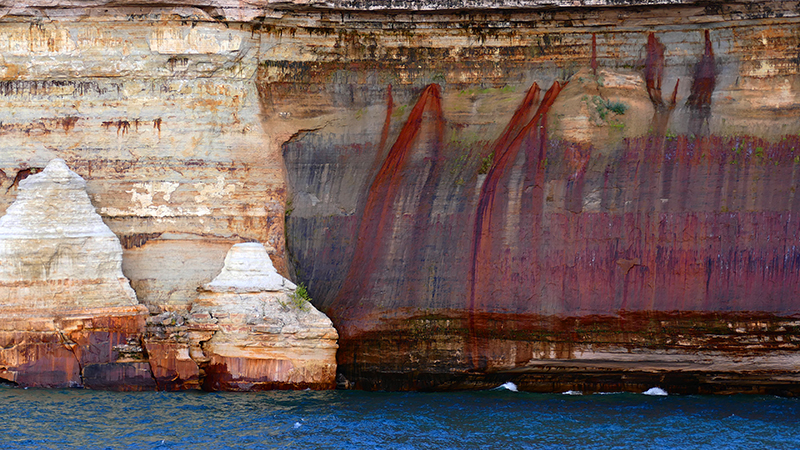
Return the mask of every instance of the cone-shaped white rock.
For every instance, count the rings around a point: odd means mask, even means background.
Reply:
[[[276,272],[263,245],[255,243],[233,245],[225,260],[225,267],[211,283],[206,284],[193,304],[188,324],[189,328],[202,337],[203,343],[195,342],[195,347],[202,350],[206,364],[204,388],[214,390],[251,390],[297,388],[327,389],[335,386],[337,339],[338,335],[329,318],[294,293],[295,285]]]
[[[259,243],[241,243],[233,246],[228,252],[224,261],[224,267],[220,273],[212,282],[205,285],[204,289],[215,292],[234,292],[238,293],[272,291],[292,291],[296,289],[296,284],[278,274],[264,246]]]
[[[138,303],[134,292],[121,270],[122,248],[118,239],[97,213],[86,191],[86,183],[80,176],[69,169],[62,159],[53,159],[42,172],[31,176],[19,183],[17,198],[0,220],[0,308],[16,308],[66,310],[99,307],[130,306]]]

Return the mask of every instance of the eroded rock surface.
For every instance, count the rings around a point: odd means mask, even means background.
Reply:
[[[61,387],[83,386],[101,388],[130,389],[154,388],[154,383],[141,349],[141,340],[147,309],[138,303],[134,292],[121,270],[122,248],[119,241],[96,212],[85,189],[86,182],[67,167],[63,160],[54,159],[39,173],[20,181],[17,198],[0,220],[0,338],[0,377],[22,386]]]
[[[184,330],[184,343],[176,346],[168,340],[155,340],[147,347],[152,359],[160,354],[170,353],[165,359],[174,358],[183,353],[194,361],[203,373],[199,374],[191,367],[171,367],[156,374],[163,388],[174,388],[176,380],[194,380],[200,374],[203,390],[254,390],[277,389],[329,389],[335,386],[336,366],[337,333],[327,317],[295,293],[295,285],[277,273],[264,246],[257,243],[234,244],[225,259],[225,266],[214,280],[203,286],[198,298],[193,303]]]
[[[665,376],[688,392],[800,393],[796,354],[799,343],[798,217],[800,70],[797,4],[783,1],[732,2],[504,0],[499,2],[432,0],[142,2],[97,0],[6,2],[0,11],[0,162],[1,210],[9,205],[21,180],[58,156],[86,179],[91,200],[124,247],[123,271],[152,315],[148,320],[149,361],[160,388],[198,387],[209,372],[203,345],[222,329],[204,330],[187,310],[198,298],[196,287],[216,275],[231,244],[250,241],[269,243],[277,272],[307,284],[317,306],[332,318],[342,337],[338,365],[345,385],[379,389],[431,389],[482,387],[514,379],[521,389],[636,390]],[[201,295],[243,295],[211,290]]]

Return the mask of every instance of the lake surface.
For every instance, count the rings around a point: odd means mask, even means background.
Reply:
[[[431,448],[524,448],[545,449],[576,448],[688,448],[707,449],[800,448],[800,399],[757,396],[651,396],[639,394],[574,395],[513,392],[505,389],[479,392],[439,393],[372,393],[356,391],[285,391],[258,393],[153,392],[121,393],[83,390],[31,390],[0,388],[0,447],[7,449],[71,448],[124,449],[327,448],[334,449],[367,448],[416,449]]]

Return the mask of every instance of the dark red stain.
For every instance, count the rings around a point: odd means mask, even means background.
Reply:
[[[477,175],[462,188],[454,190],[452,177],[438,165],[442,156],[451,154],[455,140],[442,149],[440,128],[444,126],[438,92],[424,91],[371,185],[362,221],[353,217],[319,220],[323,227],[358,228],[360,239],[342,291],[331,303],[332,317],[341,334],[339,363],[363,369],[402,373],[456,367],[455,354],[466,371],[488,367],[493,355],[507,355],[506,342],[536,341],[533,332],[552,333],[548,327],[524,320],[560,320],[559,355],[569,355],[570,344],[581,338],[579,328],[619,319],[623,329],[611,336],[632,348],[661,343],[649,330],[640,335],[623,335],[625,320],[633,314],[684,314],[702,336],[709,314],[782,317],[800,313],[800,181],[800,136],[786,136],[773,142],[745,136],[665,136],[666,128],[646,136],[624,140],[618,147],[599,153],[590,146],[548,138],[543,118],[562,86],[553,86],[539,105],[540,89],[534,84],[497,140],[475,154],[494,152],[493,164],[479,188]],[[653,34],[648,37],[644,78],[654,108],[668,113],[675,105],[676,90],[663,97],[664,49]],[[434,336],[421,335],[405,317],[434,315],[451,310],[459,328]],[[714,65],[709,39],[694,84]],[[424,291],[428,267],[440,274],[437,291]],[[412,188],[419,190],[419,201],[405,210],[398,204]],[[388,323],[403,336],[395,340],[381,340]],[[702,101],[694,106],[710,105],[711,93]],[[386,248],[400,248],[390,260]],[[432,208],[435,199],[449,207]],[[402,359],[413,354],[416,366]],[[448,345],[436,347],[435,338]]]
[[[18,171],[13,180],[11,185],[7,188],[6,193],[8,193],[12,187],[18,187],[20,182],[24,180],[29,176],[37,173],[43,170],[43,168],[33,167],[25,168]]]
[[[712,95],[716,85],[716,67],[712,43],[710,39],[710,34],[707,29],[704,34],[705,42],[704,54],[696,66],[692,85],[687,103],[693,113],[690,122],[690,132],[697,135],[708,131],[708,122],[711,112],[711,107]]]
[[[391,121],[394,108],[394,101],[392,93],[392,85],[388,85],[387,92],[387,98],[386,113],[379,141],[375,151],[376,156],[370,169],[370,172],[368,176],[368,181],[374,181],[376,173],[380,168],[386,159],[386,148],[391,128]],[[368,193],[370,186],[366,186]]]
[[[398,261],[389,261],[385,258],[399,258],[401,265],[405,259],[411,260],[416,249],[410,248],[396,249],[393,254],[389,254],[395,226],[411,230],[413,237],[425,232],[426,226],[416,224],[417,220],[428,220],[439,171],[445,122],[442,112],[440,86],[432,83],[424,89],[370,187],[363,213],[354,255],[347,277],[347,281],[329,313],[341,321],[357,320],[360,310],[369,310],[372,306],[370,296],[375,293],[374,286],[379,282],[383,272],[392,268]],[[402,204],[413,197],[413,190],[421,184],[422,186],[415,211],[411,212]]]
[[[537,83],[533,83],[522,102],[513,115],[507,126],[506,126],[498,139],[495,143],[492,150],[493,158],[492,166],[496,165],[499,160],[504,157],[511,143],[518,135],[520,131],[531,119],[531,115],[535,110],[533,109],[539,100],[541,90]]]
[[[503,246],[494,234],[501,227],[506,213],[496,206],[502,182],[507,174],[508,168],[514,164],[521,148],[525,149],[526,180],[531,192],[526,195],[534,203],[529,207],[534,208],[542,202],[541,193],[546,155],[546,132],[544,128],[545,116],[563,87],[559,82],[555,82],[545,94],[536,112],[527,124],[516,135],[509,143],[509,137],[517,127],[517,123],[533,105],[539,94],[539,87],[534,83],[522,104],[513,117],[511,122],[495,146],[495,160],[483,183],[477,207],[473,236],[468,311],[472,312],[495,308],[500,304],[492,301],[499,269],[497,259],[507,260]],[[472,363],[475,368],[482,368],[482,358],[474,351],[479,345],[475,342],[471,342]],[[521,280],[515,280],[517,289],[527,287]],[[532,227],[536,228],[536,223],[531,223]],[[523,235],[531,235],[527,231]]]
[[[665,58],[664,56],[665,48],[656,37],[654,33],[649,33],[646,48],[645,71],[644,73],[647,91],[655,110],[652,122],[653,134],[657,136],[664,136],[666,133],[670,115],[675,106],[678,88],[680,79],[677,80],[671,97],[668,103],[664,101],[662,95],[662,84],[664,72]]]

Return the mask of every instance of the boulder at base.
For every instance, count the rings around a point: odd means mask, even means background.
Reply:
[[[98,215],[87,194],[85,181],[67,167],[63,160],[53,159],[42,172],[21,180],[17,197],[0,221],[0,378],[20,386],[43,387],[90,387],[131,390],[152,389],[155,385],[142,351],[141,338],[148,310],[138,303],[135,293],[121,270],[122,248],[118,239]]]
[[[337,339],[338,335],[330,320],[296,292],[297,286],[277,273],[264,246],[257,243],[235,244],[227,254],[223,270],[212,282],[203,286],[197,300],[192,305],[188,326],[195,339],[193,355],[204,371],[203,388],[207,390],[328,389],[335,387]]]

